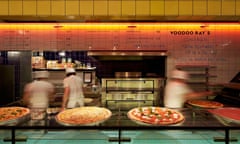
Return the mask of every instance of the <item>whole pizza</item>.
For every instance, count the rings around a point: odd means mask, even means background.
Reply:
[[[223,104],[215,101],[205,100],[191,100],[187,101],[187,103],[193,106],[203,108],[220,108],[224,106]]]
[[[169,125],[176,124],[183,121],[184,120],[184,116],[179,112],[176,110],[171,109],[167,108],[159,107],[137,107],[139,108],[134,108],[129,111],[128,114],[127,114],[130,119],[138,123],[142,124],[159,125]]]
[[[1,107],[0,110],[0,125],[8,124],[12,123],[16,123],[18,119],[22,118],[28,115],[29,113],[30,115],[30,110],[28,108],[20,107]]]
[[[81,107],[70,109],[65,110],[59,113],[58,114],[56,117],[57,122],[64,125],[95,125],[100,123],[106,120],[111,117],[112,114],[111,111],[105,108],[92,106],[88,106],[86,107]]]

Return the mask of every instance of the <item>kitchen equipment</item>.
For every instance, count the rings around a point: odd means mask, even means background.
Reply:
[[[240,73],[239,71],[230,82],[226,84],[224,84],[224,87],[222,89],[214,99],[216,101],[220,102],[224,104],[224,106],[229,106],[240,107],[240,77]]]
[[[163,93],[163,89],[165,84],[166,60],[166,55],[164,54],[162,55],[160,51],[155,51],[150,53],[147,51],[142,52],[140,51],[115,51],[110,53],[106,52],[100,53],[91,51],[88,54],[98,61],[98,69],[96,69],[96,74],[101,80],[101,88],[102,94],[101,101],[102,105],[107,107],[111,109],[128,109],[139,106],[153,106],[157,105],[162,106]]]
[[[115,77],[118,78],[140,78],[142,75],[142,73],[140,72],[115,72]]]
[[[153,106],[160,105],[165,81],[163,78],[103,78],[102,81],[102,105],[108,108],[113,109],[119,109],[117,108],[129,110],[134,107],[141,106]]]

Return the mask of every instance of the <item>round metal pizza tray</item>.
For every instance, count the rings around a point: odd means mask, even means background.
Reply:
[[[101,108],[105,110],[103,111],[107,111],[108,114],[106,118],[102,120],[94,122],[83,124],[72,124],[63,122],[59,120],[58,120],[57,116],[58,116],[57,114],[55,117],[56,122],[62,125],[67,126],[94,126],[99,125],[99,124],[104,122],[109,119],[112,115],[112,112],[108,109],[101,107]],[[62,112],[58,113],[58,114],[62,114],[60,113]]]
[[[221,121],[223,121],[227,123],[233,123],[240,124],[240,108],[231,107],[227,107],[225,108],[221,108],[212,110],[208,110],[210,113],[214,114],[215,117]]]
[[[216,102],[223,105],[220,105],[222,106],[216,107],[218,106],[214,107],[201,106],[190,103],[190,101],[187,101],[185,105],[188,107],[196,109],[211,109],[222,108],[224,105],[222,103]],[[216,101],[206,100],[205,101],[215,102]]]
[[[128,118],[137,124],[147,126],[166,126],[170,125],[173,126],[182,125],[184,123],[185,119],[185,117],[183,120],[176,123],[170,124],[156,124],[152,123],[151,125],[151,123],[147,123],[142,121],[136,120],[132,118],[131,118],[130,114],[132,110],[136,109],[137,108],[132,108],[134,109],[129,110],[127,114]],[[156,108],[167,109],[169,108],[161,107],[154,107]],[[141,107],[144,108],[154,108],[152,107]]]
[[[0,122],[0,126],[1,125],[13,126],[24,122],[30,119],[30,111],[28,108],[28,114],[27,112],[24,116],[17,118],[8,120]]]
[[[60,124],[64,126],[95,126],[99,125],[99,124],[104,122],[105,121],[107,120],[104,120],[92,123],[84,124],[73,124],[65,123],[61,121],[59,121],[56,117],[56,121]]]
[[[137,124],[145,126],[178,126],[183,124],[185,120],[184,118],[182,121],[181,121],[177,123],[171,124],[153,124],[147,123],[140,121],[135,120],[130,118],[131,120]]]

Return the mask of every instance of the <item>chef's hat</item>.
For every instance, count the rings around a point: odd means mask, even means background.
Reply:
[[[171,78],[180,79],[186,80],[189,79],[189,76],[187,72],[179,70],[174,70],[173,72],[172,70]]]
[[[49,72],[47,71],[37,71],[33,73],[33,77],[36,78],[48,78],[49,76]]]
[[[66,68],[66,74],[71,73],[75,73],[76,72],[74,68]]]

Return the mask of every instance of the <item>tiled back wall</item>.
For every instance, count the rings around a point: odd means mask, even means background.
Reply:
[[[105,51],[113,51],[118,50],[123,51],[127,50],[140,51],[153,51],[166,50],[168,55],[166,67],[167,75],[168,77],[170,72],[177,65],[181,64],[186,65],[206,65],[217,66],[212,72],[218,76],[211,81],[219,83],[229,82],[234,75],[240,70],[240,52],[239,47],[240,43],[239,39],[240,35],[240,25],[237,23],[113,23],[91,23],[85,24],[81,23],[41,24],[9,24],[0,24],[0,50],[19,50],[50,51],[90,51],[94,50]],[[89,60],[86,54],[80,52],[73,57],[77,57],[84,62],[88,62]],[[53,57],[59,59],[56,55],[49,54],[49,57]]]

